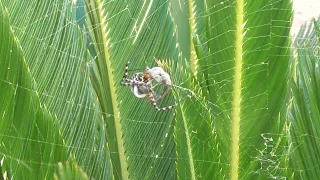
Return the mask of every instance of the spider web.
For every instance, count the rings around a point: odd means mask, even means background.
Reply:
[[[73,22],[70,14],[64,14],[63,17],[67,22],[59,28],[42,36],[27,35],[27,31],[38,25],[50,25],[43,22],[56,15],[56,12],[64,12],[65,4],[75,2],[51,1],[51,5],[55,10],[43,14],[32,23],[22,26],[15,26],[21,21],[27,21],[34,17],[29,9],[25,11],[24,16],[18,17],[11,17],[12,29],[24,48],[28,48],[28,43],[34,43],[43,48],[26,51],[26,61],[38,85],[36,89],[32,89],[18,85],[14,88],[20,88],[38,94],[41,101],[60,121],[61,133],[65,140],[70,153],[75,155],[87,173],[97,178],[108,177],[95,172],[90,166],[95,156],[101,156],[105,155],[104,159],[108,162],[109,156],[120,153],[116,151],[108,151],[107,147],[97,149],[85,144],[95,138],[95,132],[80,132],[86,125],[95,129],[104,126],[99,124],[104,121],[101,115],[112,118],[118,115],[101,110],[97,102],[91,98],[97,96],[94,92],[92,85],[85,80],[89,78],[91,68],[102,52],[93,52],[94,45],[88,32],[100,27],[94,26],[79,30],[79,34],[71,37],[79,37],[72,39],[65,38],[66,43],[62,47],[54,46],[68,29],[76,29],[85,23],[84,5],[83,1],[78,1],[76,7],[78,14],[77,22]],[[175,162],[180,161],[191,163],[188,156],[176,156],[174,138],[175,130],[181,134],[186,134],[186,127],[181,127],[174,122],[174,115],[170,111],[158,115],[146,101],[136,99],[127,88],[117,89],[124,97],[119,97],[121,117],[124,132],[125,146],[127,150],[124,155],[128,161],[130,177],[134,179],[140,179],[147,175],[156,179],[173,179],[176,175]],[[155,47],[163,47],[164,42],[175,42],[169,38],[163,42],[156,38],[155,32],[149,39],[140,39],[140,37],[150,37],[146,35],[149,31],[154,30],[153,26],[157,23],[156,15],[165,12],[168,1],[164,1],[155,6],[150,2],[141,2],[136,5],[132,2],[126,1],[121,11],[114,13],[107,18],[109,22],[123,16],[132,21],[130,29],[112,28],[110,37],[119,31],[125,35],[112,39],[110,46],[113,53],[110,59],[134,59],[132,69],[154,65],[152,57],[156,55],[160,59],[179,59],[188,58],[195,54],[189,55],[183,52],[187,49],[182,44],[189,42],[183,39],[184,34],[179,34],[179,26],[176,32],[164,31],[174,38],[178,38],[178,43],[169,45],[158,52]],[[277,143],[279,138],[288,138],[286,134],[276,134],[262,133],[260,139],[265,142],[263,146],[257,147],[253,143],[250,147],[259,155],[251,158],[261,165],[260,169],[253,172],[260,176],[275,179],[286,178],[281,176],[286,167],[279,162],[289,154],[275,154],[275,147],[288,150],[289,144]],[[183,73],[178,66],[172,75],[175,90],[179,96],[178,100],[188,99],[201,105],[196,110],[204,120],[209,116],[216,118],[224,114],[223,111],[231,111],[230,107],[224,105],[232,102],[232,98],[226,99],[221,98],[204,100],[199,90],[194,86],[187,83],[193,78],[186,73],[181,77],[176,74]],[[224,96],[233,93],[229,91],[224,92],[224,88],[228,89],[233,79],[229,78],[216,82],[214,77],[218,77],[225,72],[211,73],[214,86],[208,83],[205,88],[221,87],[215,91]],[[194,162],[201,164],[198,168],[217,163],[221,169],[228,168],[230,164],[220,159],[229,159],[218,154],[218,158],[207,159],[194,157]],[[224,148],[224,141],[218,141],[217,147],[212,147],[206,139],[197,139],[198,152],[204,154],[209,152],[205,148]],[[47,144],[56,145],[50,142],[15,136],[10,136],[0,133],[0,136],[22,142],[28,140],[41,144]],[[215,8],[217,12],[236,6],[234,2],[226,0],[215,4]],[[58,59],[55,64],[43,69],[43,59],[48,58],[46,51],[50,51],[52,56]],[[17,157],[5,157],[26,164],[39,164],[47,166],[56,166],[56,164],[48,163],[41,161],[25,161]],[[80,51],[72,50],[73,45],[87,40],[92,58],[86,55],[86,47],[80,47]],[[113,67],[118,75],[115,80],[119,83],[124,70],[124,64],[114,62]],[[160,107],[175,103],[172,93],[160,103]],[[174,1],[181,11],[187,11],[186,7],[187,1]],[[119,46],[127,46],[135,42],[132,49],[125,53],[121,53]],[[232,13],[210,28],[215,29],[234,14]],[[267,69],[267,64],[253,64],[247,68],[258,68],[262,66],[262,70]],[[211,122],[201,121],[202,126],[208,126],[213,131],[220,131],[213,128]],[[66,66],[68,70],[55,76],[54,71],[48,70],[54,67],[62,72]],[[223,37],[234,30],[217,33],[215,38]],[[218,67],[219,64],[203,66],[205,71]],[[9,10],[19,2],[10,4],[6,3],[9,14],[15,14]],[[202,46],[207,46],[210,42],[200,37]],[[153,144],[156,135],[162,137],[158,144]],[[83,88],[78,93],[72,94],[72,91],[76,91],[72,86]],[[261,13],[271,7],[263,7],[255,13]],[[218,55],[219,51],[215,54],[205,54],[206,58]],[[139,104],[133,109],[125,109],[130,105]],[[13,84],[2,78],[1,82],[9,85]],[[256,99],[268,95],[263,93],[257,95]],[[185,103],[186,109],[196,107]],[[214,112],[204,112],[211,106]],[[220,51],[235,48],[232,46],[228,46]],[[39,53],[36,59],[27,58]],[[226,72],[233,71],[233,68],[226,68]],[[222,133],[214,132],[215,135],[219,134],[224,140]],[[246,100],[254,102],[250,96]],[[230,116],[222,118],[230,121]],[[199,178],[207,176],[200,173]],[[174,19],[177,24],[182,21]],[[62,59],[68,59],[68,62],[63,62]],[[116,1],[108,1],[112,5]],[[250,25],[250,29],[258,28]],[[162,171],[168,171],[164,176]],[[198,17],[205,16],[205,12]],[[170,50],[177,45],[174,51]],[[207,83],[201,80],[200,84]],[[81,95],[87,98],[82,100]],[[69,122],[70,118],[76,121]],[[250,37],[253,39],[262,37]],[[178,54],[181,50],[183,54]],[[111,173],[108,169],[106,173]],[[137,7],[141,7],[140,11]]]

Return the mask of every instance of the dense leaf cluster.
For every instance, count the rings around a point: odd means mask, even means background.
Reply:
[[[75,1],[57,0],[1,0],[0,5],[0,170],[3,178],[28,179],[219,179],[315,179],[319,177],[320,151],[320,49],[320,33],[319,22],[315,20],[310,27],[301,29],[293,44],[289,33],[292,19],[292,5],[290,0],[249,1],[245,0],[211,0],[201,1],[189,0],[185,5],[173,0],[130,1],[96,0]],[[176,103],[175,110],[157,112],[146,100],[136,98],[128,88],[120,87],[125,65],[129,60],[132,70],[155,66],[153,57],[160,59],[163,67],[171,76],[173,91],[159,103],[160,107]],[[161,85],[157,85],[156,91],[163,90]]]

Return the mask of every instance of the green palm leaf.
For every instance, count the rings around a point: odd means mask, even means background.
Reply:
[[[92,83],[94,84],[102,110],[109,116],[105,116],[105,122],[107,127],[109,147],[111,152],[114,152],[111,157],[114,169],[115,178],[129,178],[138,179],[147,178],[172,179],[175,173],[174,160],[174,144],[172,135],[173,127],[172,125],[173,121],[172,111],[162,112],[158,112],[146,101],[140,99],[134,98],[129,88],[120,87],[120,82],[124,73],[125,64],[130,61],[130,69],[142,68],[142,72],[146,66],[153,66],[153,56],[160,58],[173,58],[177,57],[177,51],[175,47],[175,39],[171,20],[167,13],[168,11],[168,2],[164,1],[152,1],[145,3],[141,1],[123,2],[125,1],[95,1],[87,0],[86,4],[88,20],[89,28],[93,43],[94,53],[96,57],[93,63],[92,74]],[[159,105],[160,107],[173,102],[171,97],[171,101],[165,101]],[[168,132],[171,135],[167,137]]]
[[[31,179],[51,177],[54,171],[56,163],[67,159],[67,150],[64,142],[59,130],[60,128],[57,119],[48,112],[46,108],[40,105],[39,97],[37,91],[37,85],[33,80],[30,71],[26,65],[24,54],[19,43],[10,30],[9,21],[7,14],[4,10],[0,2],[0,32],[1,38],[0,63],[1,67],[0,76],[0,88],[1,98],[0,111],[2,115],[0,123],[1,134],[0,137],[1,144],[0,149],[1,161],[1,169],[5,170],[8,178],[15,178],[20,179],[24,178]]]
[[[320,126],[319,122],[320,112],[320,102],[319,91],[320,87],[319,80],[320,71],[319,66],[319,50],[316,49],[320,47],[320,39],[319,41],[320,33],[319,22],[314,20],[313,25],[308,28],[308,32],[306,33],[305,29],[302,29],[297,37],[296,42],[298,48],[296,61],[297,63],[296,68],[294,71],[294,75],[291,81],[292,85],[291,94],[292,98],[291,103],[291,107],[288,114],[288,119],[291,123],[290,135],[291,151],[291,166],[297,178],[304,179],[316,179],[320,176],[319,171],[320,154],[319,137],[320,131],[318,127]]]
[[[37,1],[4,1],[4,4],[10,13],[9,14],[10,23],[15,34],[20,41],[25,54],[25,58],[31,73],[37,85],[35,90],[26,88],[30,91],[38,93],[40,101],[58,120],[59,130],[65,142],[65,146],[68,150],[68,154],[72,154],[76,156],[79,164],[83,166],[89,177],[102,178],[111,177],[110,169],[109,153],[105,140],[106,136],[102,119],[102,113],[97,103],[95,93],[91,85],[88,80],[89,74],[88,65],[92,59],[86,48],[86,36],[84,32],[76,26],[75,6],[71,2],[59,1],[51,2]],[[25,11],[20,11],[22,7]]]
[[[291,1],[285,1],[209,1],[205,3],[197,1],[190,1],[189,5],[191,10],[190,24],[193,35],[193,47],[196,52],[196,57],[191,58],[191,64],[196,63],[196,72],[198,80],[207,99],[206,105],[210,107],[214,118],[206,123],[198,117],[192,120],[198,122],[197,126],[191,126],[192,121],[184,127],[191,140],[188,151],[194,156],[200,152],[211,158],[194,158],[194,165],[189,167],[195,173],[194,178],[210,177],[234,179],[273,176],[273,174],[263,174],[266,169],[261,168],[261,154],[265,149],[266,139],[276,138],[281,133],[284,122],[278,121],[277,117],[285,100],[286,86],[286,70],[288,66],[290,50],[281,47],[289,47],[289,32],[291,13]],[[198,141],[203,142],[203,146],[197,145]],[[203,134],[207,134],[206,138],[199,138]],[[206,176],[207,172],[220,172],[211,174]],[[194,133],[201,129],[201,134]],[[205,131],[207,125],[212,126]],[[177,144],[184,141],[176,140]],[[212,148],[211,152],[206,148]],[[259,11],[259,16],[255,15]]]
[[[63,180],[76,179],[80,179],[85,180],[89,179],[87,175],[76,163],[77,162],[72,161],[64,164],[60,163],[58,165],[57,173],[55,173],[54,178],[55,179]]]
[[[11,177],[35,179],[68,179],[72,178],[119,179],[219,179],[317,178],[318,162],[318,119],[319,115],[317,54],[308,41],[297,41],[299,62],[296,69],[292,66],[294,78],[289,77],[289,61],[291,54],[289,33],[292,15],[291,0],[254,1],[236,0],[198,1],[190,0],[185,6],[173,1],[175,8],[181,7],[182,18],[174,12],[171,2],[162,0],[140,1],[86,0],[81,2],[34,0],[29,1],[13,0],[3,0],[0,4],[1,8],[0,25],[0,95],[0,125],[0,150],[1,170]],[[158,112],[147,100],[136,98],[129,88],[120,86],[126,63],[130,60],[129,71],[130,75],[156,65],[152,57],[159,59],[164,69],[170,74],[173,85],[172,92],[157,105],[161,107],[176,104],[175,110]],[[189,28],[179,22],[179,18],[189,22]],[[158,94],[163,90],[162,84],[154,88]],[[312,35],[319,35],[319,28],[315,23],[316,31]],[[300,32],[302,38],[313,39],[310,34],[305,37]],[[85,12],[75,17],[81,8]],[[287,110],[286,104],[292,105]]]

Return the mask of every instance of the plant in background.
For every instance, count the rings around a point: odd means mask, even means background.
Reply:
[[[117,179],[211,179],[292,178],[313,179],[319,177],[317,172],[319,161],[319,78],[319,26],[316,21],[306,34],[300,33],[294,47],[297,51],[292,56],[292,47],[289,33],[292,16],[291,0],[253,1],[236,0],[212,1],[191,1],[179,7],[185,14],[176,14],[176,1],[126,1],[90,0],[75,2],[60,0],[47,1],[43,0],[0,0],[0,146],[1,172],[6,178],[27,179],[70,179],[74,178]],[[156,66],[153,61],[153,57],[159,58],[164,70],[170,74],[172,91],[158,103],[160,107],[176,103],[175,110],[158,111],[121,85],[125,64],[130,61],[130,70]],[[147,76],[138,75],[128,80],[138,80],[144,84],[135,85],[140,96],[143,91],[165,92],[161,84],[154,88]],[[188,28],[180,23],[184,21],[188,22]]]
[[[292,75],[290,81],[290,106],[288,112],[287,118],[290,123],[290,137],[289,141],[290,149],[290,168],[295,169],[296,177],[302,179],[317,179],[320,175],[318,169],[320,149],[319,141],[320,133],[320,129],[318,128],[320,125],[320,96],[319,92],[320,86],[320,50],[320,19],[317,21],[314,19],[311,25],[307,28],[303,25],[295,41],[296,56],[295,56],[292,67]]]

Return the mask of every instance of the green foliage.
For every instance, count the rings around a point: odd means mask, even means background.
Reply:
[[[278,179],[282,178],[305,179],[314,179],[318,178],[319,153],[320,81],[319,62],[320,32],[319,24],[315,21],[306,34],[302,30],[295,43],[294,59],[289,33],[292,16],[292,2],[288,0],[253,1],[243,0],[188,1],[182,5],[177,1],[165,1],[161,0],[141,1],[86,0],[78,3],[62,0],[1,0],[0,5],[0,127],[0,169],[8,178],[25,179],[213,179]],[[155,65],[153,57],[160,59],[162,66],[172,76],[172,92],[159,103],[159,107],[175,104],[175,110],[159,112],[144,99],[137,99],[129,88],[120,86],[126,63],[130,60],[129,75]],[[163,88],[159,85],[155,89],[158,94]]]
[[[75,7],[71,4],[64,4],[62,0],[49,2],[45,0],[40,1],[36,0],[32,1],[2,1],[9,13],[9,16],[0,22],[11,26],[15,36],[11,37],[18,39],[24,52],[23,58],[28,65],[25,71],[30,73],[31,85],[27,85],[9,79],[1,82],[7,86],[11,86],[20,91],[24,90],[28,93],[38,94],[38,107],[41,103],[50,113],[55,119],[56,128],[47,128],[58,132],[65,143],[62,147],[68,150],[59,156],[66,157],[55,160],[55,164],[46,159],[34,161],[40,166],[42,163],[51,165],[54,170],[58,161],[64,162],[70,154],[74,154],[77,158],[79,163],[90,176],[103,179],[112,176],[110,164],[108,146],[105,140],[106,136],[102,119],[102,113],[97,102],[95,93],[91,84],[88,80],[89,74],[88,64],[93,59],[87,52],[85,32],[72,24],[76,24],[75,15]],[[31,134],[31,127],[39,127],[35,123],[36,118],[31,118],[29,123],[26,117],[30,115],[34,116],[37,111],[27,107],[28,103],[35,105],[33,101],[29,100],[23,95],[20,97],[14,94],[11,100],[5,96],[2,98],[7,98],[11,101],[3,100],[12,106],[19,104],[22,106],[22,112],[14,112],[10,113],[2,109],[1,112],[11,116],[15,116],[17,122],[24,124],[19,125],[28,131],[20,135],[13,134],[13,130],[9,133],[13,136],[7,140],[12,141],[14,137],[25,137],[23,142],[27,144],[30,138],[24,134]],[[12,63],[9,58],[1,58],[1,72],[9,72],[15,75],[23,70],[18,69],[16,70],[10,67]],[[53,140],[42,140],[32,142],[40,145],[44,142],[52,146],[56,144]],[[3,54],[9,56],[11,49],[3,49]],[[14,128],[9,121],[0,121],[7,126]],[[8,37],[10,30],[6,33],[1,33],[2,37]],[[2,47],[7,47],[9,44],[3,41]],[[19,161],[24,159],[19,157],[12,157]],[[14,143],[21,144],[21,140],[17,139]],[[38,154],[42,154],[45,150],[38,152]],[[27,77],[23,73],[20,77]],[[17,149],[19,153],[24,152]],[[20,11],[22,7],[25,11]],[[58,144],[54,147],[59,148]],[[2,81],[7,78],[1,78]],[[31,168],[31,170],[40,168]],[[53,174],[49,173],[51,178]]]
[[[296,43],[297,45],[297,55],[294,62],[296,65],[293,72],[293,76],[291,80],[291,107],[288,115],[288,119],[291,123],[290,134],[291,140],[290,138],[292,157],[291,163],[292,169],[295,169],[296,177],[303,179],[316,179],[320,176],[319,172],[320,152],[320,128],[320,123],[319,119],[320,115],[320,97],[319,93],[320,87],[320,53],[319,49],[320,45],[320,26],[318,21],[314,20],[312,25],[309,28],[309,33],[302,29],[297,37]]]
[[[57,173],[54,174],[54,179],[57,180],[68,180],[72,179],[79,180],[77,179],[87,180],[89,179],[86,173],[77,165],[75,161],[71,161],[71,163],[68,162],[64,164],[60,163],[58,164]]]
[[[54,171],[54,165],[60,161],[66,160],[67,156],[66,145],[63,141],[60,132],[60,128],[56,118],[49,113],[46,108],[41,106],[40,103],[36,85],[26,64],[24,54],[19,43],[10,30],[9,22],[7,14],[4,10],[2,4],[0,4],[0,17],[1,21],[0,28],[1,41],[2,47],[0,51],[1,63],[0,80],[1,78],[0,87],[1,99],[0,110],[2,117],[0,123],[1,134],[0,139],[1,143],[0,150],[2,165],[1,169],[6,170],[6,173],[9,178],[13,177],[19,179],[25,179],[51,178]]]

